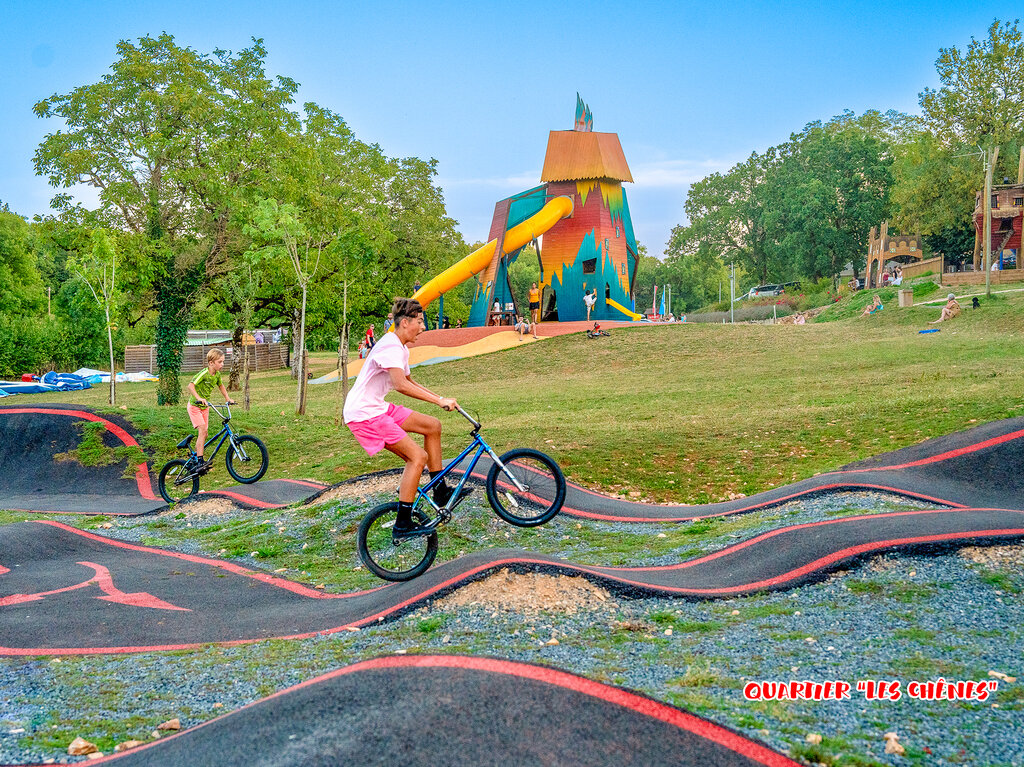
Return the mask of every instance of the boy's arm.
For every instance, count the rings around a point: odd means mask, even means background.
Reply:
[[[234,401],[230,397],[223,383],[218,385],[222,393],[226,402],[230,403]]]
[[[188,390],[192,396],[193,399],[198,403],[208,404],[207,400],[199,396],[194,386],[194,382],[190,382],[187,387]]]
[[[458,405],[454,398],[445,398],[432,392],[414,381],[410,377],[405,375],[403,368],[388,368],[395,390],[410,397],[435,404],[450,412]]]

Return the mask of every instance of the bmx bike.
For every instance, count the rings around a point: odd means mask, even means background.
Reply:
[[[237,481],[244,484],[254,483],[264,476],[269,464],[267,447],[256,436],[236,434],[230,425],[231,416],[230,405],[225,403],[223,413],[211,401],[208,405],[222,420],[222,429],[205,442],[205,448],[217,442],[208,460],[210,464],[226,441],[228,445],[225,459],[228,472]],[[160,471],[158,485],[161,495],[167,502],[172,504],[199,493],[199,477],[206,473],[204,465],[190,443],[196,434],[191,434],[178,443],[177,447],[188,451],[188,458],[168,461]]]
[[[470,444],[436,476],[418,490],[413,509],[413,521],[422,528],[422,533],[412,537],[394,538],[392,532],[397,518],[398,502],[390,502],[377,506],[368,512],[359,525],[357,543],[360,557],[369,570],[385,580],[404,581],[417,577],[428,569],[436,557],[438,543],[437,528],[451,520],[454,509],[464,497],[462,493],[465,484],[484,453],[490,457],[492,464],[485,481],[487,500],[496,514],[510,524],[521,527],[535,527],[550,521],[562,508],[567,490],[564,475],[555,460],[541,452],[527,448],[515,448],[500,456],[480,437],[481,424],[459,407],[458,412],[472,424]],[[447,503],[441,507],[432,500],[430,491],[475,451]]]

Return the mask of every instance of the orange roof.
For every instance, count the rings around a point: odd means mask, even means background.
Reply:
[[[579,131],[551,131],[540,181],[543,182],[595,179],[606,179],[633,182],[632,176],[622,150],[617,134]]]

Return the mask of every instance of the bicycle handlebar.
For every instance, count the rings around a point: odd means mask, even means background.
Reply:
[[[481,428],[481,424],[472,417],[460,406],[456,406],[456,410],[466,419],[467,419],[476,431]]]
[[[225,420],[230,420],[231,418],[230,404],[226,401],[223,406],[227,413],[226,419],[223,413],[211,401],[207,400],[208,406],[220,417]]]

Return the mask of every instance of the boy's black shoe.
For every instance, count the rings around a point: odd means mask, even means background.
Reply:
[[[413,521],[412,516],[413,504],[409,502],[398,501],[398,506],[396,520],[392,529],[392,539],[395,541],[409,538],[429,533],[427,529]]]
[[[454,492],[454,488],[449,487],[447,484],[443,483],[433,489],[433,501],[440,507],[445,507]],[[473,492],[473,488],[467,485],[464,485],[457,498],[454,505],[460,503],[462,500]]]
[[[434,529],[414,523],[404,524],[400,521],[396,521],[392,529],[392,540],[399,540],[407,539],[419,536],[429,535]]]
[[[206,461],[200,458],[198,462],[198,467],[196,473],[200,475],[204,475],[208,473],[211,468],[213,463],[213,459]]]

